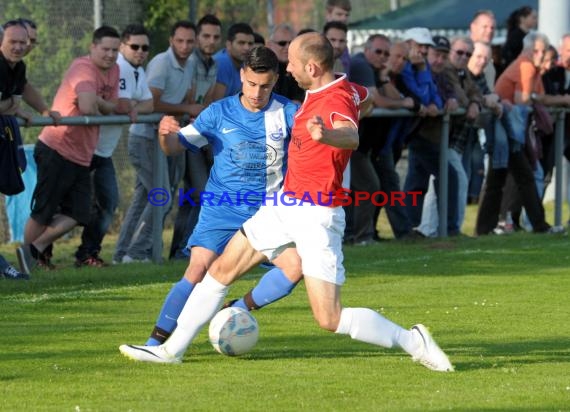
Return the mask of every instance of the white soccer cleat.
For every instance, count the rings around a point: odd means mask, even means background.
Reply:
[[[426,367],[432,370],[442,372],[452,372],[454,369],[446,354],[441,349],[434,340],[425,326],[421,324],[416,324],[411,329],[411,333],[418,333],[422,345],[417,354],[412,357],[414,362],[419,362]]]
[[[168,353],[162,345],[158,346],[130,345],[120,345],[119,349],[122,354],[128,358],[136,361],[158,363],[165,363],[176,364],[181,363],[182,359]]]

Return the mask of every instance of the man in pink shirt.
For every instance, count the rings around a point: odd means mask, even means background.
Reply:
[[[89,222],[91,199],[91,186],[89,168],[98,140],[99,126],[60,126],[44,126],[33,153],[37,164],[37,184],[33,194],[31,215],[26,224],[24,235],[24,244],[16,250],[22,272],[29,274],[35,264],[49,269],[54,268],[50,261],[52,243],[77,225],[83,225]],[[104,115],[113,113],[117,109],[118,95],[119,69],[116,63],[120,41],[119,34],[113,27],[103,26],[94,31],[89,55],[74,60],[65,75],[54,99],[53,108],[64,116]]]

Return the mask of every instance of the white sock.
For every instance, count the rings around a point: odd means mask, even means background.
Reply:
[[[415,340],[413,334],[409,331],[392,322],[373,310],[365,308],[342,308],[339,325],[335,333],[350,335],[353,339],[389,348],[397,346],[410,354],[414,353],[418,348],[418,344]]]
[[[223,285],[207,273],[202,281],[196,285],[178,318],[177,323],[177,327],[169,338],[163,345],[167,352],[176,356],[182,356],[192,341],[197,335],[205,324],[210,321],[222,305],[228,290],[228,286]]]

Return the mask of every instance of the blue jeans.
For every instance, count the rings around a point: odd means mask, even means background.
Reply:
[[[462,155],[454,149],[448,148],[448,155],[449,163],[457,175],[458,182],[457,189],[457,226],[460,230],[464,220],[467,199],[468,180],[462,162]],[[439,218],[437,197],[435,194],[436,187],[430,186],[424,200],[421,223],[418,230],[428,237],[436,237],[438,233]]]
[[[478,138],[476,137],[468,140],[462,159],[463,164],[468,180],[468,197],[476,198],[479,196],[483,182],[484,174],[480,172],[484,170],[484,153]],[[478,131],[474,130],[474,132],[476,136]]]
[[[191,189],[195,190],[192,194],[192,198],[196,204],[194,206],[189,202],[185,202],[179,206],[175,222],[169,258],[186,259],[187,261],[188,257],[185,253],[188,240],[193,231],[197,223],[201,208],[199,200],[200,193],[204,191],[209,175],[212,162],[210,154],[203,150],[196,152],[186,151],[185,155],[186,157],[184,179],[184,191]]]
[[[361,191],[369,193],[373,193],[380,190],[380,183],[379,178],[372,164],[370,152],[363,153],[357,150],[351,154],[351,182],[350,186],[353,191]],[[356,243],[372,240],[376,231],[374,218],[376,206],[370,201],[366,200],[353,208],[353,238]]]
[[[148,193],[154,188],[153,177],[155,171],[153,165],[153,154],[155,150],[159,150],[157,142],[153,139],[148,139],[144,137],[130,134],[128,140],[128,156],[136,171],[136,177],[135,188],[131,203],[122,225],[113,260],[121,262],[122,257],[126,254],[135,259],[150,259],[152,255],[153,240],[152,235],[152,211],[154,206],[148,201]],[[169,191],[170,187],[167,169],[162,172],[163,180],[158,186]],[[162,216],[161,223],[171,206],[171,201],[167,207],[161,207]]]
[[[111,157],[101,157],[94,154],[90,167],[93,191],[93,201],[89,223],[84,227],[81,238],[82,241],[76,253],[76,257],[81,260],[91,256],[95,256],[100,253],[102,241],[112,221],[114,213],[119,204],[119,194],[114,165]]]
[[[380,182],[380,189],[386,193],[392,193],[401,191],[400,179],[395,167],[394,156],[392,150],[383,151],[372,160]],[[387,217],[395,237],[400,238],[406,235],[412,231],[412,226],[405,209],[405,207],[396,202],[393,206],[389,202],[385,207]],[[380,213],[381,207],[376,207],[374,222],[376,222]]]
[[[416,207],[410,202],[406,204],[406,211],[413,226],[415,227],[420,225],[424,198],[429,186],[429,179],[430,175],[434,175],[436,179],[434,183],[437,192],[439,185],[439,146],[422,138],[416,137],[410,141],[408,148],[408,171],[404,186],[404,191],[419,191],[422,193],[417,197],[418,201]],[[458,220],[458,177],[456,172],[452,166],[448,163],[448,186],[447,231],[449,235],[455,235],[459,233]]]

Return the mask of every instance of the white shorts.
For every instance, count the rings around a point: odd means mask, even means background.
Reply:
[[[343,284],[345,280],[345,271],[343,265],[342,240],[345,226],[345,215],[342,207],[330,207],[306,204],[287,206],[278,201],[276,205],[268,203],[259,209],[255,215],[244,223],[243,227],[247,237],[252,246],[271,260],[275,259],[285,248],[295,245],[302,261],[302,268],[304,276],[316,278],[339,285]]]

